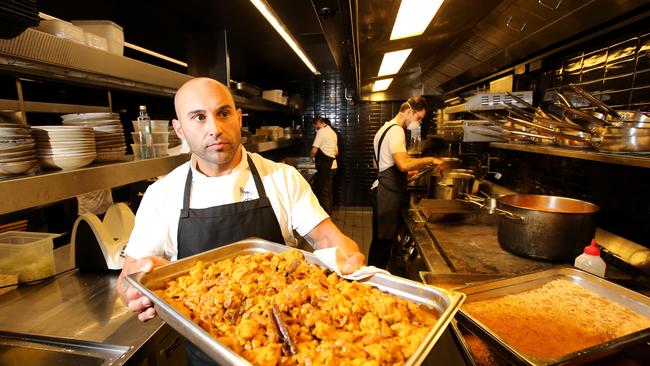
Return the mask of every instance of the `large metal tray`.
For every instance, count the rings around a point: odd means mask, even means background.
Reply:
[[[458,289],[467,295],[467,303],[474,301],[481,300],[518,293],[538,288],[551,281],[558,279],[568,280],[612,301],[630,310],[650,318],[650,298],[610,282],[601,278],[571,267],[557,267],[550,269],[525,275],[499,280]],[[650,338],[650,328],[636,332],[620,338],[569,354],[557,359],[539,359],[520,352],[511,346],[500,337],[467,312],[461,308],[456,318],[462,325],[485,341],[494,351],[516,365],[577,365],[586,363],[617,352],[627,347],[641,342]]]
[[[159,316],[173,328],[215,360],[222,365],[250,365],[249,362],[219,342],[199,326],[183,315],[156,295],[154,291],[163,288],[167,282],[179,276],[184,275],[191,266],[198,261],[210,262],[223,260],[241,255],[272,252],[278,254],[291,249],[286,246],[259,239],[247,239],[159,267],[148,273],[139,272],[128,276],[127,280],[142,293],[151,299]],[[464,294],[437,288],[391,275],[381,274],[376,274],[366,279],[359,281],[405,299],[425,305],[437,312],[439,319],[412,356],[406,361],[404,365],[420,365],[441,335],[444,331],[465,298]],[[311,253],[302,251],[307,262],[324,267],[322,263]]]

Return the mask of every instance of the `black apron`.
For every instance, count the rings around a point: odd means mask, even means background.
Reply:
[[[251,237],[256,237],[278,243],[284,243],[284,238],[278,221],[267,196],[259,174],[250,156],[247,153],[247,159],[259,197],[258,199],[199,209],[189,209],[192,180],[192,168],[189,169],[184,189],[183,206],[180,215],[178,229],[178,259],[180,259],[231,243]],[[188,363],[193,366],[206,365],[214,365],[218,364],[189,342],[185,342],[186,350],[188,354]]]
[[[377,227],[376,231],[377,239],[384,240],[392,240],[397,231],[400,210],[406,196],[407,178],[407,173],[399,170],[395,164],[393,166],[378,173],[377,202]],[[378,168],[379,166],[379,158],[383,141],[389,129],[398,125],[395,124],[388,127],[383,133],[378,143],[377,153],[375,155],[375,160]]]

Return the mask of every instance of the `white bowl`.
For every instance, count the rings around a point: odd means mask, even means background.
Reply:
[[[15,162],[5,163],[0,163],[0,174],[7,174],[5,175],[14,174],[21,174],[26,172],[32,168],[37,162],[36,160],[28,160],[26,161]]]
[[[38,156],[38,161],[41,166],[49,168],[67,170],[80,168],[88,165],[93,162],[96,157],[96,153],[91,153],[93,154],[75,155],[69,156],[65,155],[43,156]]]

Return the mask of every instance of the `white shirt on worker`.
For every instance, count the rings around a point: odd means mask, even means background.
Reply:
[[[189,166],[192,170],[192,184],[189,208],[198,209],[245,201],[259,198],[247,160],[245,148],[241,146],[243,154],[241,161],[228,176],[208,177],[197,170],[194,155],[190,161],[176,168],[166,176],[149,186],[136,213],[135,225],[124,253],[132,258],[141,258],[147,256],[161,256],[173,260],[177,259],[178,248],[177,235],[179,217],[183,202],[184,187]],[[293,230],[304,236],[322,221],[329,217],[319,204],[309,185],[294,167],[266,159],[258,154],[250,154],[259,173],[266,192],[279,223],[286,245],[297,246],[297,241],[293,234]]]
[[[323,153],[329,157],[334,158],[337,156],[338,152],[337,137],[336,132],[328,125],[323,126],[325,127],[320,128],[317,132],[312,146],[320,149]],[[331,169],[337,169],[337,163],[336,158],[332,163]]]
[[[391,126],[397,124],[392,120],[385,123],[378,131],[375,135],[373,142],[374,153],[378,151],[378,170],[381,172],[395,165],[393,154],[401,152],[406,152],[406,146],[405,131],[401,126],[390,128],[386,134],[382,142],[381,151],[378,150],[379,141],[383,133]],[[376,179],[372,185],[373,190],[378,185],[378,181]]]

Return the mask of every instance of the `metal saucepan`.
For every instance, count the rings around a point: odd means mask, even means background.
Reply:
[[[635,153],[650,152],[650,128],[641,129],[635,128],[613,127],[608,127],[606,132],[602,135],[597,143],[594,143],[594,147],[599,151],[603,152],[624,153]]]
[[[440,177],[436,177],[437,179],[432,179],[432,183],[435,180],[434,196],[433,198],[449,200],[453,200],[463,196],[463,194],[467,194],[471,193],[475,176],[470,174],[450,172],[452,173],[445,173]]]
[[[444,170],[448,170],[453,169],[460,167],[462,160],[456,157],[442,157],[440,158],[443,162],[443,164]]]
[[[564,197],[540,195],[517,195],[502,196],[498,200],[499,217],[498,232],[498,241],[503,248],[516,254],[531,258],[553,261],[572,261],[592,239],[595,233],[595,215],[599,210],[598,206],[588,202]]]
[[[569,84],[568,87],[590,102],[590,103],[603,112],[599,117],[595,112],[593,115],[614,124],[618,122],[627,122],[650,123],[650,116],[645,112],[637,110],[615,110],[580,87],[574,84]],[[646,126],[627,126],[630,127],[648,127]]]

